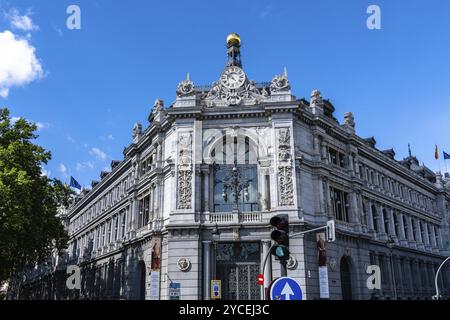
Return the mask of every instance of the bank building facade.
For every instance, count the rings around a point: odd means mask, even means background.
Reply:
[[[47,263],[28,270],[11,283],[10,297],[28,299],[170,299],[171,283],[179,285],[179,299],[211,299],[211,280],[221,280],[221,299],[260,300],[272,279],[280,276],[280,264],[272,255],[263,273],[262,263],[271,245],[269,219],[281,213],[288,216],[290,234],[326,225],[331,218],[336,221],[336,241],[326,244],[327,289],[319,285],[318,248],[317,235],[313,233],[291,239],[287,274],[301,283],[304,300],[320,299],[322,290],[329,291],[329,299],[430,299],[435,292],[434,276],[440,263],[450,254],[449,222],[450,212],[450,177],[432,172],[410,153],[404,160],[396,160],[394,150],[378,150],[374,138],[363,138],[355,135],[355,121],[352,113],[346,113],[342,124],[333,117],[334,106],[315,89],[309,100],[293,97],[286,70],[269,82],[257,83],[249,79],[241,63],[239,35],[231,33],[227,39],[226,67],[212,86],[197,86],[188,76],[177,86],[175,103],[166,107],[161,99],[157,99],[144,126],[137,122],[132,131],[132,143],[124,149],[124,160],[111,162],[111,172],[101,172],[100,179],[74,199],[69,208],[60,213],[70,235],[68,249],[62,254],[54,254]],[[68,265],[78,265],[81,271],[81,290],[68,290],[66,286],[66,270]],[[379,266],[381,273],[381,289],[368,290],[366,268],[371,265]],[[444,268],[437,283],[444,298],[450,293],[448,268]],[[264,286],[256,284],[259,273],[264,274]]]

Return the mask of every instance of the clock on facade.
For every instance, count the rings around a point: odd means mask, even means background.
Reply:
[[[244,72],[241,68],[234,66],[232,66],[225,69],[221,76],[221,81],[222,85],[229,89],[236,89],[240,87],[245,83],[246,77]]]

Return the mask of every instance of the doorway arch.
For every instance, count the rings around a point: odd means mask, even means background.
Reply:
[[[138,264],[138,275],[139,284],[138,289],[139,287],[138,298],[140,300],[145,300],[146,292],[146,267],[144,262],[142,261],[141,260]]]
[[[353,298],[352,288],[351,269],[351,262],[349,257],[344,255],[341,259],[340,264],[340,268],[341,288],[342,300],[352,300]]]

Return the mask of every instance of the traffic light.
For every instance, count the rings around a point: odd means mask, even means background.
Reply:
[[[326,234],[326,238],[327,242],[334,242],[335,240],[335,221],[333,220],[329,220],[328,222],[327,220]]]
[[[271,239],[276,243],[272,248],[272,254],[276,256],[280,260],[285,261],[289,260],[290,253],[288,248],[289,246],[289,228],[288,215],[276,215],[270,219],[270,224],[277,229],[272,231],[271,235]]]

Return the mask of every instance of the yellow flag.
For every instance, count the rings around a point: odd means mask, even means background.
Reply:
[[[436,144],[435,151],[435,159],[438,160],[439,158],[438,146]]]

